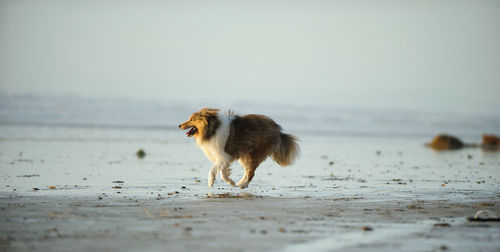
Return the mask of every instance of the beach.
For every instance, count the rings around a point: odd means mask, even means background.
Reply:
[[[77,0],[16,1],[0,0],[0,251],[117,251],[243,252],[264,251],[293,252],[368,251],[500,251],[500,0],[383,1],[195,1]],[[251,183],[244,189],[226,184],[218,173],[213,187],[209,187],[210,158],[216,161],[218,170],[231,157],[243,157]],[[286,165],[294,152],[290,139],[297,139],[301,152],[296,162],[284,168],[269,158],[252,171],[261,156],[271,149],[279,164]],[[233,163],[229,181],[239,182],[245,172],[237,160]],[[198,147],[190,135],[215,142]],[[201,110],[210,112],[201,117],[189,115]]]
[[[500,226],[498,222],[483,223],[466,221],[480,210],[488,210],[497,215],[500,202],[499,175],[500,156],[496,153],[484,153],[479,149],[467,149],[451,152],[436,152],[422,146],[419,139],[407,142],[400,139],[336,137],[322,138],[310,136],[301,139],[302,155],[296,165],[284,169],[268,160],[258,170],[249,188],[243,190],[228,185],[218,179],[212,189],[207,186],[206,176],[210,164],[190,139],[179,138],[177,142],[162,142],[74,140],[1,140],[2,185],[0,202],[2,249],[8,251],[65,251],[69,248],[78,251],[98,250],[119,251],[134,251],[141,250],[196,251],[202,249],[208,251],[302,251],[310,249],[317,251],[355,251],[363,249],[379,251],[396,250],[437,251],[449,249],[453,251],[499,251]],[[235,162],[232,177],[237,180],[242,174],[242,168]],[[140,147],[147,153],[144,158],[137,157],[136,152]]]
[[[256,110],[275,118],[287,131],[300,137],[301,156],[293,166],[283,168],[268,159],[258,168],[254,179],[247,190],[229,186],[218,177],[212,189],[207,186],[208,171],[211,164],[194,142],[175,126],[190,114],[185,112],[198,105],[180,106],[131,102],[114,102],[107,108],[108,101],[81,102],[78,107],[63,106],[66,100],[48,99],[18,102],[18,98],[2,103],[2,119],[0,135],[0,242],[2,251],[194,251],[357,251],[361,250],[376,251],[500,251],[500,222],[480,222],[467,220],[479,211],[484,215],[497,215],[500,202],[500,154],[476,148],[466,148],[454,151],[435,151],[423,145],[434,137],[431,133],[445,128],[468,142],[481,141],[477,131],[487,131],[498,124],[498,118],[472,116],[483,120],[468,125],[469,116],[440,120],[438,115],[428,115],[385,112],[370,112],[313,110],[306,118],[297,118],[280,107],[239,106],[246,110]],[[243,168],[235,161],[231,177],[237,181],[243,174]],[[45,104],[29,117],[26,111],[31,111],[30,103]],[[142,149],[145,155],[141,157],[136,154]],[[433,124],[421,118],[433,118]]]

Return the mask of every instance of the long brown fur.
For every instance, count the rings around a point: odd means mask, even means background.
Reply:
[[[223,180],[232,185],[235,183],[228,177],[230,173],[230,164],[235,160],[239,160],[245,170],[245,174],[238,184],[242,188],[246,188],[254,176],[256,168],[269,156],[277,163],[282,166],[288,166],[292,164],[299,154],[300,150],[295,136],[283,133],[281,126],[268,117],[261,115],[250,114],[245,116],[237,116],[231,115],[231,119],[228,135],[223,150],[227,157],[227,167],[221,166],[221,173]],[[178,126],[183,129],[188,129],[192,127],[196,127],[197,131],[193,136],[199,141],[206,141],[218,134],[223,134],[216,131],[222,123],[217,119],[218,110],[205,108],[191,115],[190,119]],[[204,150],[210,160],[217,159],[212,157]],[[210,178],[209,179],[209,185],[211,185]]]

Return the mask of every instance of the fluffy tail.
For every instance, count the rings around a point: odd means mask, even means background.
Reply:
[[[280,133],[280,137],[281,139],[280,143],[272,154],[272,158],[273,158],[275,162],[282,166],[287,166],[291,165],[300,154],[300,148],[297,143],[298,139],[294,136],[288,134]]]

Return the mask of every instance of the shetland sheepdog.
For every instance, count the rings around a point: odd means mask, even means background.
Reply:
[[[241,189],[246,188],[253,178],[256,169],[269,155],[277,163],[282,166],[289,166],[295,161],[300,151],[296,137],[292,135],[283,133],[281,126],[268,117],[261,115],[251,114],[243,116],[234,115],[231,111],[225,114],[220,114],[218,109],[203,108],[197,112],[193,113],[187,121],[179,125],[179,129],[190,129],[185,133],[189,137],[194,137],[196,144],[202,149],[204,153],[214,164],[209,172],[208,181],[209,187],[212,187],[217,173],[220,173],[223,180],[230,185],[235,186],[234,181],[229,178],[231,171],[230,166],[234,160],[238,160],[245,170],[245,174],[237,184]]]

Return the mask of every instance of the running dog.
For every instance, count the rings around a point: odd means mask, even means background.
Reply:
[[[203,108],[197,112],[193,113],[187,121],[179,125],[179,129],[190,129],[185,133],[189,137],[194,137],[197,145],[202,149],[205,154],[214,164],[209,172],[208,183],[209,187],[213,186],[216,174],[220,172],[222,180],[235,187],[234,181],[229,178],[231,171],[230,166],[234,160],[238,160],[245,170],[245,174],[237,184],[241,189],[246,188],[253,178],[256,169],[269,155],[277,163],[283,167],[291,165],[299,155],[300,149],[297,143],[297,138],[292,135],[283,133],[281,126],[268,117],[261,115],[251,114],[243,116],[239,116],[232,113],[221,114],[218,109]]]

